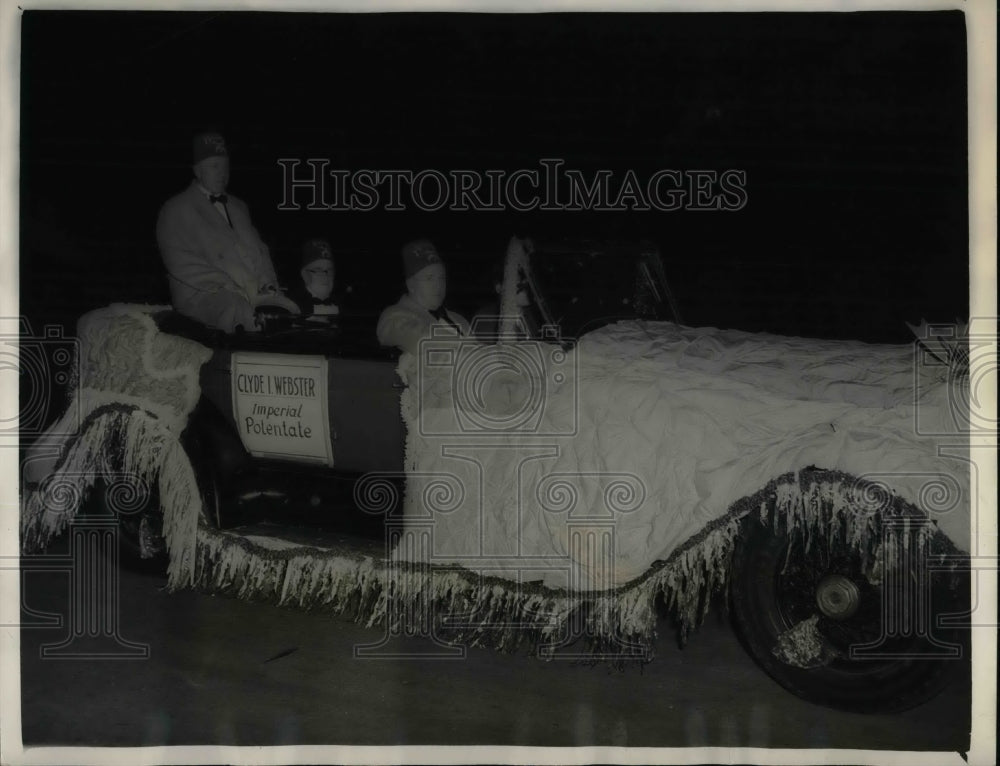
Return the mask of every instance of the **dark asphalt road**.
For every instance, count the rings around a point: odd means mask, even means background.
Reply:
[[[669,624],[662,623],[654,661],[641,670],[620,671],[474,649],[462,660],[353,659],[354,645],[379,641],[383,633],[334,616],[185,592],[167,593],[162,579],[123,571],[120,581],[120,637],[150,646],[148,660],[40,659],[40,646],[60,642],[69,632],[69,626],[22,628],[22,715],[24,744],[106,745],[471,744],[558,746],[583,745],[889,749],[959,751],[967,749],[970,716],[968,670],[939,697],[917,709],[898,715],[860,715],[836,712],[798,700],[771,681],[745,654],[720,610],[712,612],[684,649],[678,647]],[[68,576],[64,573],[25,573],[25,605],[36,611],[68,614]],[[427,649],[431,642],[417,639],[410,647]]]

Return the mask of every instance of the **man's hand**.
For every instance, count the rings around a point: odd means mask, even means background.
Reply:
[[[278,294],[280,291],[278,286],[274,283],[269,283],[262,286],[259,290],[259,294],[266,295],[271,295]]]

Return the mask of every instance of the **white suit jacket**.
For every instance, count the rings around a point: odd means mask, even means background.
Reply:
[[[253,299],[265,285],[277,283],[268,249],[251,223],[249,210],[243,201],[229,194],[226,205],[233,227],[212,203],[195,180],[187,189],[169,200],[161,208],[157,225],[157,241],[168,275],[173,306],[181,313],[230,333],[238,323],[249,329],[253,324]]]

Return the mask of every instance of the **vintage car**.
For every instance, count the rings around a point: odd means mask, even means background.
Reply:
[[[957,434],[955,403],[963,379],[952,358],[925,363],[930,343],[888,347],[683,326],[656,247],[606,243],[536,244],[514,242],[505,269],[504,317],[517,288],[526,291],[539,321],[533,337],[505,318],[485,341],[434,336],[414,356],[378,346],[374,329],[379,307],[359,298],[354,312],[320,320],[263,311],[263,331],[225,336],[160,307],[115,306],[81,319],[79,382],[70,412],[40,441],[50,447],[50,460],[25,487],[21,534],[26,549],[42,545],[88,502],[117,517],[123,554],[167,569],[171,584],[345,613],[398,634],[424,633],[442,647],[465,643],[511,648],[527,643],[548,658],[559,653],[620,663],[648,660],[657,622],[673,614],[683,641],[722,590],[740,636],[757,662],[786,689],[812,702],[859,711],[905,710],[935,695],[960,666],[965,649],[960,624],[968,587],[961,574],[969,534],[970,484],[967,454],[949,458],[938,448]],[[51,513],[60,480],[75,489],[63,513]],[[425,610],[417,625],[407,624],[417,604]]]

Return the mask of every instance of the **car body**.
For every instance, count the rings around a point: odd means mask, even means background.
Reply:
[[[139,558],[169,559],[171,583],[340,611],[397,629],[415,602],[464,620],[444,639],[503,646],[541,637],[546,656],[586,637],[592,654],[618,662],[647,658],[659,602],[679,613],[685,636],[718,590],[728,591],[739,632],[758,663],[790,692],[834,707],[882,712],[916,705],[940,690],[961,651],[957,638],[918,626],[899,631],[885,604],[927,616],[926,603],[942,613],[967,596],[958,577],[968,537],[970,482],[967,464],[942,458],[954,394],[963,384],[952,368],[922,369],[920,347],[817,341],[682,326],[657,249],[644,244],[566,243],[527,247],[510,271],[527,281],[542,320],[540,338],[495,337],[493,344],[432,337],[416,356],[380,347],[373,332],[380,307],[362,302],[334,322],[270,315],[261,333],[226,335],[208,330],[165,308],[123,308],[101,319],[133,350],[84,352],[83,383],[116,353],[152,383],[169,375],[148,362],[160,343],[165,365],[186,365],[194,377],[169,420],[130,394],[117,399],[119,422],[100,424],[113,390],[91,407],[83,428],[104,429],[54,467],[55,474],[75,466],[81,484],[107,473],[109,450],[125,438],[125,454],[142,453],[137,476],[153,484],[145,502],[118,513],[123,541]],[[543,379],[541,415],[490,430],[496,419],[472,420],[456,383],[461,356],[520,361],[533,371],[486,393],[491,402]],[[937,480],[950,482],[951,504],[932,519],[924,491]],[[23,529],[37,528],[44,502],[28,498]],[[340,543],[327,547],[302,527],[340,533]],[[586,555],[589,546],[607,554],[615,577]],[[94,345],[112,345],[103,329],[89,333]],[[476,460],[461,458],[460,449],[479,450]],[[105,390],[123,384],[107,375]]]

